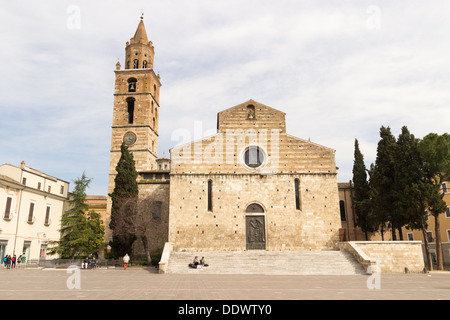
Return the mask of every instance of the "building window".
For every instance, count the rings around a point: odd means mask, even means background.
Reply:
[[[300,197],[300,191],[299,186],[300,188],[299,179],[295,179],[294,182],[295,198],[295,202],[296,210],[301,210]]]
[[[212,180],[208,180],[208,190],[207,203],[208,211],[212,212],[213,211],[212,202]]]
[[[27,185],[26,184],[27,179],[24,177],[23,176],[22,183],[23,185]]]
[[[46,213],[44,223],[44,225],[48,226],[49,224],[50,226],[50,212],[51,208],[52,207],[48,206],[46,208]]]
[[[433,236],[433,232],[431,231],[427,231],[426,234],[427,234],[427,238],[428,242],[434,242]]]
[[[264,213],[264,208],[260,205],[256,203],[252,203],[254,204],[250,204],[246,209],[246,213]]]
[[[37,189],[40,190],[41,188],[41,182],[38,182],[38,184]]]
[[[450,218],[450,207],[446,207],[445,216],[446,218]]]
[[[346,203],[342,200],[339,201],[340,211],[341,221],[345,221],[346,219],[345,204]]]
[[[148,64],[148,63],[145,59],[143,62],[143,69],[146,69]]]
[[[247,119],[251,120],[256,119],[255,108],[253,105],[249,105],[248,107],[247,105],[247,112],[248,114]]]
[[[448,240],[450,243],[450,230],[448,228],[447,232]]]
[[[136,92],[136,89],[137,79],[133,78],[131,78],[127,80],[128,84],[128,92]]]
[[[134,118],[134,111],[135,99],[133,98],[128,98],[126,99],[127,105],[128,119],[128,123],[131,124],[133,124]]]
[[[256,146],[251,146],[245,151],[244,156],[244,161],[247,166],[251,168],[257,168],[261,166],[264,162],[265,158],[263,150],[260,147]]]
[[[152,207],[152,217],[154,220],[158,220],[161,219],[162,203],[163,202],[157,201],[159,202],[155,202]]]
[[[48,186],[48,193],[51,193],[51,186]]]
[[[6,204],[4,216],[4,219],[8,219],[7,220],[11,219],[11,211],[12,197],[7,197],[6,200]]]
[[[31,202],[30,205],[29,209],[29,213],[27,221],[29,223],[33,223],[34,221],[34,215],[35,203]]]
[[[448,193],[447,185],[445,181],[443,184],[442,182],[442,191],[444,194]]]
[[[407,233],[408,241],[413,241],[414,239],[413,233]]]
[[[133,67],[134,69],[138,69],[139,65],[139,63],[138,59],[135,59],[133,63]]]
[[[64,187],[63,184],[60,188],[60,194],[64,194]]]

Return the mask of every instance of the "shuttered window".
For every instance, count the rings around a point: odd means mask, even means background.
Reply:
[[[30,203],[29,213],[28,218],[28,222],[33,222],[34,209],[35,205],[34,203]]]
[[[10,219],[10,215],[11,209],[12,199],[11,197],[7,197],[6,204],[5,212],[4,217],[6,219]]]

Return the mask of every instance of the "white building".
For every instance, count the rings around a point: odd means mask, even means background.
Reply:
[[[22,162],[20,168],[9,164],[0,165],[0,256],[10,255],[23,256],[25,262],[41,259],[56,258],[56,256],[47,256],[47,248],[49,241],[60,240],[60,222],[65,201],[68,200],[69,183],[28,167]]]

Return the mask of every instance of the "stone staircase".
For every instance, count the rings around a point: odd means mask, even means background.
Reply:
[[[330,250],[328,251],[241,251],[219,252],[171,252],[168,266],[167,273],[186,274],[255,274],[278,275],[347,275],[364,274],[365,270],[362,267],[351,254],[345,251]],[[188,264],[192,262],[195,256],[201,257],[204,256],[206,261],[209,266],[201,269],[193,269],[188,267]]]

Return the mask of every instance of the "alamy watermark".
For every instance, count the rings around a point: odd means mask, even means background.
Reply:
[[[66,21],[66,25],[69,30],[77,30],[81,29],[81,8],[77,5],[69,5],[66,11],[69,16],[68,17]]]
[[[81,289],[81,273],[80,268],[76,265],[73,265],[69,266],[66,272],[72,275],[67,278],[66,285],[69,290],[72,290],[77,289],[77,290]]]

